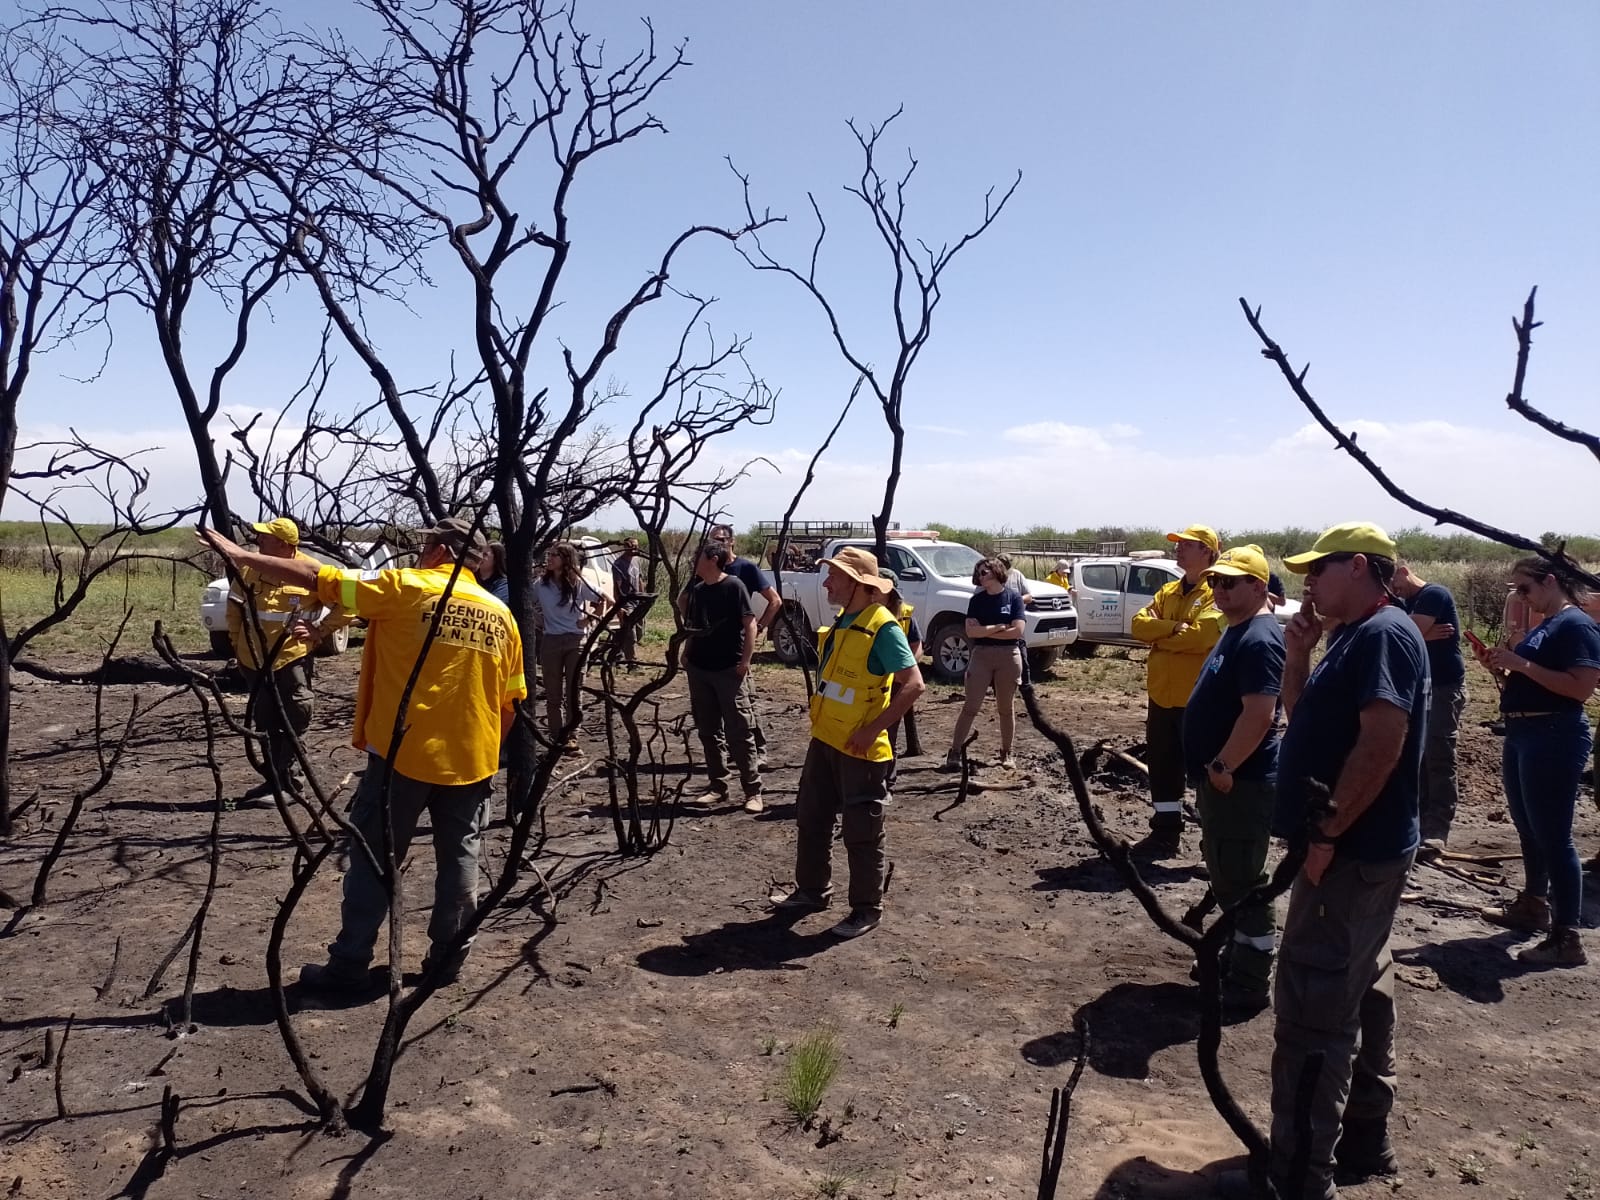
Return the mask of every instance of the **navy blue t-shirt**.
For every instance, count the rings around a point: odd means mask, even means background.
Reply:
[[[1277,573],[1273,571],[1269,571],[1267,591],[1269,595],[1281,598],[1286,598],[1284,586],[1281,579]]]
[[[1025,607],[1020,593],[1008,587],[997,593],[991,593],[980,587],[969,601],[967,617],[983,625],[1009,624],[1020,619],[1025,620]],[[1020,644],[1017,639],[975,638],[975,644],[1015,647]]]
[[[1258,694],[1279,695],[1285,658],[1285,643],[1280,625],[1272,614],[1261,614],[1227,629],[1209,655],[1184,711],[1184,761],[1191,778],[1200,778],[1228,740],[1243,709],[1242,696]],[[1271,779],[1277,770],[1278,730],[1270,727],[1260,744],[1243,763],[1235,764],[1234,776],[1247,779]]]
[[[1516,655],[1537,665],[1559,671],[1580,667],[1600,668],[1600,626],[1579,608],[1569,607],[1543,622],[1528,634],[1515,648]],[[1500,706],[1504,712],[1564,712],[1582,709],[1581,702],[1552,692],[1519,672],[1512,672],[1506,680]]]
[[[739,579],[745,586],[749,595],[753,597],[759,595],[771,586],[765,574],[759,566],[750,560],[743,557],[734,557],[724,569],[725,573]]]
[[[1340,628],[1332,637],[1324,657],[1313,670],[1293,711],[1279,748],[1277,791],[1272,832],[1296,841],[1307,833],[1308,777],[1333,790],[1346,759],[1359,737],[1361,708],[1375,700],[1393,704],[1410,715],[1400,760],[1371,806],[1337,839],[1338,853],[1366,862],[1398,858],[1419,846],[1419,780],[1430,692],[1427,655],[1422,637],[1407,614],[1397,606],[1387,604],[1371,616]]]
[[[1452,593],[1442,585],[1426,584],[1406,605],[1408,612],[1415,616],[1431,616],[1437,625],[1449,625],[1456,630],[1449,639],[1425,640],[1433,687],[1437,692],[1456,691],[1465,681],[1465,666],[1460,644],[1460,627],[1456,604]]]

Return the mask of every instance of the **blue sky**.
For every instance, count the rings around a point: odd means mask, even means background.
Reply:
[[[681,225],[738,220],[740,197],[724,156],[751,175],[757,200],[792,219],[767,239],[776,253],[798,257],[810,243],[805,191],[815,190],[831,222],[821,274],[864,358],[890,360],[885,267],[842,184],[860,170],[846,118],[870,121],[906,107],[884,144],[895,163],[908,145],[920,158],[910,226],[929,242],[960,234],[980,213],[983,191],[1022,170],[1023,184],[999,223],[950,267],[936,328],[907,396],[907,473],[896,514],[904,522],[999,526],[1118,524],[1318,525],[1358,516],[1414,524],[1318,433],[1258,350],[1235,299],[1247,295],[1297,362],[1311,359],[1310,386],[1326,407],[1419,494],[1531,532],[1600,530],[1586,502],[1594,463],[1584,451],[1551,444],[1503,407],[1515,351],[1508,318],[1539,284],[1542,319],[1527,393],[1554,414],[1591,426],[1600,362],[1600,6],[1573,4],[1012,4],[983,9],[940,0],[772,5],[713,0],[657,6],[613,0],[584,14],[618,49],[634,44],[645,11],[664,42],[687,36],[693,63],[653,106],[671,131],[598,160],[573,199],[575,247],[560,331],[578,350]],[[779,515],[852,382],[810,301],[775,276],[750,274],[727,250],[708,246],[686,257],[675,283],[717,298],[716,331],[752,335],[751,363],[781,394],[774,423],[727,440],[725,459],[768,458],[728,500],[738,524]],[[108,373],[93,387],[69,382],[83,367],[66,351],[47,359],[24,406],[25,433],[70,423],[120,444],[160,444],[158,486],[174,498],[190,487],[174,405],[135,313],[122,313]],[[874,408],[858,406],[799,516],[866,518],[877,502],[888,437]],[[378,336],[413,381],[439,377],[452,347],[470,345],[452,275],[441,290],[383,318]],[[299,293],[278,303],[278,323],[227,398],[239,410],[276,406],[296,378],[317,318]],[[632,332],[613,374],[637,394],[652,383],[675,314],[661,310]],[[352,400],[368,398],[370,383],[347,365],[337,378]],[[286,11],[285,23],[326,19],[310,7]]]

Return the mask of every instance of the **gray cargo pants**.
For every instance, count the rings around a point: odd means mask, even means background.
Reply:
[[[492,777],[462,786],[426,784],[394,771],[389,791],[390,819],[396,865],[403,864],[423,812],[430,816],[436,866],[435,893],[429,925],[430,959],[439,959],[476,907],[479,878],[479,849],[482,831],[488,820]],[[382,880],[359,845],[350,846],[350,865],[344,880],[340,933],[329,947],[330,967],[341,975],[364,977],[373,955],[379,929],[389,913],[389,897]],[[383,758],[369,753],[367,768],[355,795],[351,820],[381,862],[382,853],[381,802],[389,769]],[[458,967],[470,950],[471,939],[445,965]]]
[[[1274,995],[1276,1019],[1272,1074],[1270,1169],[1275,1180],[1288,1180],[1297,1149],[1295,1102],[1304,1068],[1312,1055],[1322,1055],[1322,1065],[1310,1101],[1309,1169],[1302,1190],[1284,1193],[1284,1200],[1320,1200],[1333,1194],[1333,1156],[1345,1119],[1383,1126],[1392,1108],[1396,1089],[1394,989],[1389,937],[1414,852],[1394,859],[1367,863],[1335,855],[1320,885],[1312,885],[1302,873],[1294,883],[1281,937]]]

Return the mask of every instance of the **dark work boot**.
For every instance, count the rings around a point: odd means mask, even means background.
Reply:
[[[1341,1185],[1352,1185],[1368,1179],[1398,1176],[1399,1165],[1389,1139],[1386,1121],[1379,1119],[1345,1119],[1340,1139],[1335,1149],[1335,1181]]]
[[[1178,827],[1152,828],[1148,834],[1130,847],[1132,855],[1136,858],[1153,861],[1175,858],[1181,853],[1182,829]]]

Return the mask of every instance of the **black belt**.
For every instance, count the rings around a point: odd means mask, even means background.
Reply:
[[[1502,717],[1507,720],[1541,718],[1564,715],[1564,710],[1544,710],[1546,711],[1528,711],[1502,712]],[[1568,713],[1572,710],[1565,710]]]

